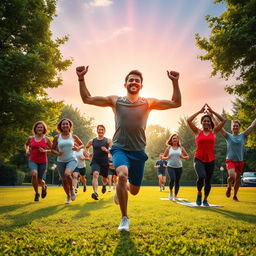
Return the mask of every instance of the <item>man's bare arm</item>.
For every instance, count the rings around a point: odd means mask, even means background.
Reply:
[[[104,97],[102,96],[91,96],[91,95],[87,87],[85,82],[84,77],[88,70],[88,67],[81,66],[76,68],[76,71],[78,78],[80,89],[80,94],[82,99],[85,104],[89,104],[104,107],[114,107],[115,105],[115,103],[118,97],[113,95],[111,96]]]
[[[172,108],[176,108],[181,106],[181,95],[178,82],[179,77],[179,73],[175,71],[167,71],[167,73],[168,77],[172,80],[173,90],[173,94],[171,100],[161,100],[153,98],[148,98],[149,105],[150,109],[163,110]]]

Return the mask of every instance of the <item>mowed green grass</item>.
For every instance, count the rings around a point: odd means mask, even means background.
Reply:
[[[106,192],[99,201],[95,201],[90,197],[92,190],[90,186],[85,194],[80,187],[77,199],[69,205],[64,205],[65,197],[62,187],[49,187],[47,197],[39,202],[33,202],[34,196],[32,187],[18,187],[14,188],[0,188],[0,255],[137,255],[256,255],[256,188],[241,188],[238,195],[241,202],[235,202],[225,197],[225,188],[212,188],[208,202],[224,206],[220,208],[191,208],[177,204],[171,201],[163,201],[159,198],[168,196],[168,191],[160,192],[158,187],[142,187],[140,193],[136,196],[129,196],[129,215],[131,222],[130,233],[118,233],[117,228],[121,219],[119,207],[113,203],[114,192]],[[181,187],[179,196],[195,202],[196,191],[195,187]]]

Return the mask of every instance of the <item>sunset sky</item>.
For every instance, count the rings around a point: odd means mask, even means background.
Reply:
[[[171,98],[172,94],[172,87],[171,82],[167,76],[166,70],[174,70],[180,72],[180,78],[179,82],[182,95],[182,107],[163,111],[152,111],[147,124],[158,124],[174,132],[178,127],[178,122],[181,117],[188,116],[199,110],[206,101],[216,112],[222,112],[223,107],[226,111],[231,111],[233,97],[227,94],[224,89],[227,82],[218,77],[210,78],[211,68],[210,63],[200,61],[197,56],[204,53],[195,44],[195,32],[203,36],[209,36],[210,30],[205,20],[205,15],[218,16],[226,9],[223,4],[213,4],[211,0],[71,0],[58,0],[57,5],[57,16],[52,23],[53,38],[61,37],[65,35],[69,35],[69,40],[61,49],[64,58],[73,58],[73,63],[66,72],[62,72],[63,85],[56,89],[48,90],[49,96],[56,100],[64,100],[65,104],[70,104],[79,108],[81,113],[95,119],[95,124],[105,124],[107,131],[106,136],[112,137],[114,130],[114,117],[111,108],[102,108],[83,104],[80,96],[75,67],[82,65],[89,65],[89,70],[86,76],[86,83],[91,94],[104,96],[111,95],[126,95],[126,91],[123,86],[126,74],[133,69],[139,69],[144,75],[143,89],[139,94],[144,97],[153,97],[162,99]]]

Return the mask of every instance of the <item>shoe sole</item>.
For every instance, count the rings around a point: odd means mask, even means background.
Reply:
[[[124,228],[120,229],[118,227],[118,231],[121,232],[130,232],[129,228],[128,230],[126,229],[122,229]]]

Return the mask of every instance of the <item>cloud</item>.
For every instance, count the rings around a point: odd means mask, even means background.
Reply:
[[[93,40],[87,41],[86,40],[86,44],[89,44],[87,45],[98,43],[98,44],[108,42],[106,41],[110,41],[118,37],[119,36],[124,34],[127,33],[131,32],[133,30],[132,27],[126,26],[119,28],[115,30],[114,30],[104,37],[104,36],[101,38]]]
[[[89,5],[95,7],[104,7],[109,6],[113,4],[113,1],[109,0],[94,0],[90,2]]]

